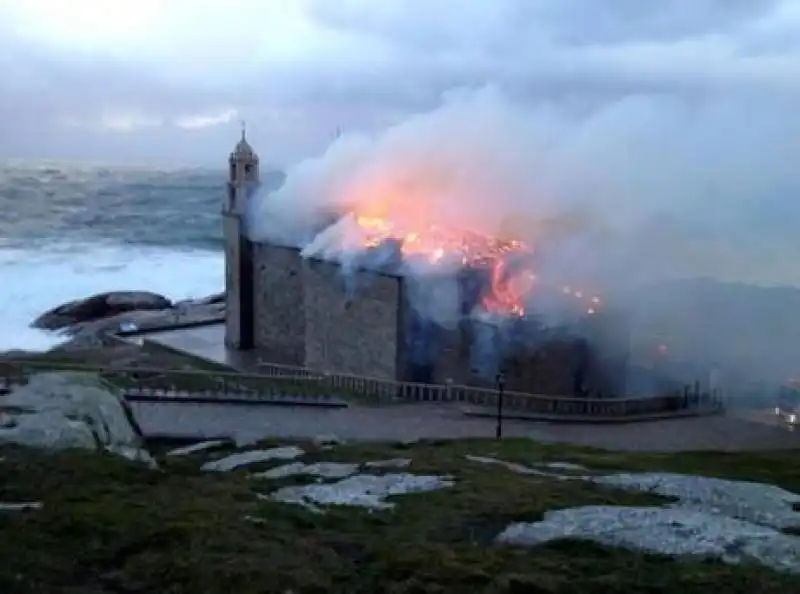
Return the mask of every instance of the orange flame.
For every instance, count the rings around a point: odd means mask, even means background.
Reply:
[[[374,247],[389,239],[397,240],[403,257],[415,257],[433,265],[453,263],[463,266],[486,266],[490,271],[490,286],[481,301],[482,308],[489,313],[503,315],[523,316],[525,312],[524,302],[537,285],[538,278],[530,263],[532,258],[524,257],[513,267],[509,266],[508,255],[531,256],[533,252],[526,244],[518,240],[497,238],[472,232],[457,232],[434,225],[406,227],[388,219],[374,216],[355,215],[354,219],[361,232],[360,242],[365,248]],[[565,292],[584,305],[587,315],[595,314],[601,300],[595,296],[587,298],[582,291],[564,286]]]
[[[542,284],[533,267],[533,249],[516,238],[521,233],[508,233],[511,237],[497,237],[468,230],[483,224],[470,218],[462,220],[457,210],[451,217],[449,208],[443,208],[438,196],[451,193],[448,172],[433,168],[428,176],[416,176],[409,182],[407,171],[401,168],[389,168],[360,179],[342,189],[340,203],[357,227],[356,237],[349,236],[343,240],[365,248],[376,247],[386,240],[396,240],[404,258],[444,267],[480,267],[489,270],[490,285],[481,305],[487,312],[520,316],[525,314],[524,304],[528,296]],[[575,288],[565,288],[569,301],[578,304],[589,316],[599,309],[600,299]],[[537,238],[544,231],[522,213],[515,213],[499,223],[500,229],[536,230]],[[517,254],[512,265],[508,258]]]
[[[525,298],[534,288],[536,276],[532,270],[525,268],[511,275],[507,274],[507,264],[505,260],[496,260],[493,264],[491,275],[491,287],[489,293],[482,299],[482,307],[488,312],[521,316],[525,314],[523,302]]]

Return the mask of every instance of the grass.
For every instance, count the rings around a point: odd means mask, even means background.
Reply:
[[[17,448],[0,449],[0,501],[44,501],[43,509],[24,512],[0,512],[0,592],[6,594],[43,592],[212,594],[291,593],[523,593],[752,592],[782,594],[796,590],[796,578],[756,566],[730,566],[710,561],[669,559],[567,540],[529,550],[491,545],[492,538],[511,521],[536,521],[545,511],[582,504],[645,504],[665,501],[655,496],[603,489],[575,481],[550,481],[464,460],[466,454],[491,455],[524,463],[552,460],[579,462],[592,468],[675,471],[768,481],[800,492],[800,473],[793,452],[750,454],[685,453],[672,455],[624,454],[567,446],[546,446],[523,440],[424,441],[417,444],[345,444],[326,451],[307,444],[305,460],[362,461],[399,457],[411,457],[413,473],[453,474],[458,480],[454,489],[397,497],[395,510],[372,513],[360,509],[336,508],[321,516],[300,508],[261,501],[255,496],[266,484],[246,478],[246,472],[202,473],[197,469],[208,453],[182,458],[163,458],[164,445],[153,444],[150,449],[161,457],[163,472],[153,472],[111,456],[74,452],[45,455]]]

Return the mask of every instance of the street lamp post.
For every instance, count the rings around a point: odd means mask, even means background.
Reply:
[[[503,372],[499,372],[496,377],[497,393],[496,425],[496,439],[500,440],[502,437],[503,403],[504,397],[505,377]]]

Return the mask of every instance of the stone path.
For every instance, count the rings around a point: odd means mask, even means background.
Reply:
[[[343,439],[366,440],[404,440],[428,438],[494,437],[494,419],[466,417],[455,405],[414,404],[379,407],[352,406],[346,409],[313,409],[306,407],[275,407],[175,404],[131,403],[144,434],[178,436],[196,439],[228,437],[243,441],[264,437],[305,438],[333,434]],[[579,444],[624,451],[744,450],[800,448],[800,432],[789,432],[774,426],[726,415],[614,425],[599,425],[514,421],[505,421],[503,428],[504,436],[532,438],[542,442]]]

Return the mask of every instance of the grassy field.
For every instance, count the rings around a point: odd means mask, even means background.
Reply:
[[[800,492],[800,473],[794,453],[634,455],[563,446],[545,446],[522,440],[467,441],[344,445],[326,451],[303,443],[309,453],[304,460],[361,461],[401,457],[412,458],[412,473],[452,474],[457,480],[454,489],[399,497],[393,510],[372,512],[338,507],[321,516],[298,507],[260,501],[255,494],[266,490],[263,482],[247,478],[244,470],[231,473],[200,473],[199,466],[210,454],[198,454],[188,458],[163,458],[164,446],[152,445],[162,464],[163,472],[151,471],[110,456],[76,453],[44,455],[9,447],[0,449],[0,502],[41,501],[44,508],[25,512],[0,512],[0,593],[168,593],[172,594],[339,593],[345,594],[412,593],[701,593],[708,592],[782,594],[797,590],[797,578],[756,566],[731,566],[709,561],[668,559],[567,540],[529,550],[491,545],[492,538],[511,521],[534,521],[548,510],[584,504],[645,504],[665,501],[654,496],[599,489],[579,481],[550,481],[464,460],[466,454],[489,455],[516,462],[571,461],[599,470],[664,470],[765,481]],[[291,484],[296,478],[270,484]]]

